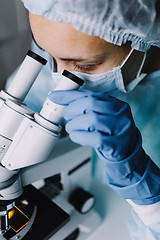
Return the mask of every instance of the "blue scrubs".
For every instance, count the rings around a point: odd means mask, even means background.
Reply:
[[[143,142],[143,146],[146,152],[156,164],[160,167],[160,70],[157,71],[147,75],[132,92],[124,94],[119,98],[123,100],[123,101],[128,102],[131,107],[134,119],[136,124],[140,131],[142,135]]]
[[[147,75],[132,92],[126,94],[121,96],[120,99],[129,103],[131,107],[134,119],[136,124],[140,131],[142,135],[143,142],[143,146],[146,152],[156,164],[160,167],[160,70]],[[145,226],[137,214],[133,210],[133,216],[134,220],[128,224],[131,236],[133,240],[138,240],[142,239],[149,240],[160,240],[160,222],[158,222],[149,227]]]

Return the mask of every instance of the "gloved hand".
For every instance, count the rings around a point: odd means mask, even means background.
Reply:
[[[71,90],[66,91],[54,91],[49,96],[50,100],[58,104],[66,105],[63,116],[67,120],[66,129],[72,141],[82,145],[87,145],[93,147],[104,162],[106,169],[106,178],[110,186],[124,198],[131,199],[138,204],[150,204],[160,200],[160,172],[158,168],[145,153],[142,147],[142,140],[141,135],[134,122],[130,108],[128,104],[113,97],[112,97],[105,93],[101,93],[84,90],[75,91]]]

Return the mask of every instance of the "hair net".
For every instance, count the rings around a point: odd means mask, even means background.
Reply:
[[[124,44],[128,41],[132,41],[132,48],[142,51],[147,51],[152,45],[160,47],[160,0],[44,0],[22,0],[25,6],[31,13],[44,16],[49,19],[58,22],[71,23],[74,27],[74,28],[89,35],[98,36],[108,42],[118,45]]]

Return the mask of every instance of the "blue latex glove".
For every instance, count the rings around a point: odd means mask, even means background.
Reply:
[[[138,204],[151,204],[160,200],[160,172],[158,168],[145,153],[142,147],[142,140],[141,135],[134,122],[130,108],[128,104],[113,97],[112,97],[105,93],[101,93],[84,90],[74,91],[73,89],[68,91],[54,91],[49,96],[50,100],[58,104],[66,105],[66,109],[64,111],[64,118],[68,121],[66,125],[66,130],[69,134],[71,140],[79,144],[93,147],[104,162],[106,169],[106,178],[109,184],[118,194],[124,198],[131,199]]]

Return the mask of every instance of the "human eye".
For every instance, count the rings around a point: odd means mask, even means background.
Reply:
[[[97,65],[98,64],[78,64],[75,62],[72,64],[74,65],[74,69],[79,71],[86,72],[90,72],[94,70],[95,70],[95,69]]]

